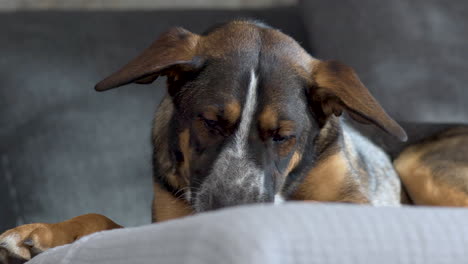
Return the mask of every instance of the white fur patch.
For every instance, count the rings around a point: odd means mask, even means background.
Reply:
[[[242,114],[241,118],[241,122],[237,131],[235,135],[235,143],[234,150],[235,154],[242,157],[245,153],[246,146],[249,133],[249,129],[252,122],[256,107],[257,99],[257,78],[253,70],[251,70],[251,77],[247,93],[246,100]]]
[[[277,193],[274,197],[274,204],[277,205],[282,204],[286,201],[285,200],[282,196],[282,195],[278,193],[278,195]]]
[[[10,254],[18,256],[23,256],[21,249],[18,245],[19,242],[21,238],[19,234],[11,234],[5,237],[0,241],[0,245],[10,253]],[[4,253],[1,254],[5,254],[5,251]]]
[[[230,188],[235,192],[235,189],[241,186],[249,189],[244,191],[258,191],[260,197],[265,193],[265,188],[264,184],[265,178],[264,171],[258,168],[254,162],[247,157],[248,142],[250,130],[255,114],[257,103],[257,78],[253,70],[251,70],[249,83],[242,112],[239,126],[233,136],[233,141],[224,148],[220,154],[213,167],[213,172],[216,176],[216,181],[221,182]],[[227,178],[226,176],[236,177],[234,178]]]

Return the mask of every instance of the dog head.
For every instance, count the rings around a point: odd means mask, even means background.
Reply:
[[[321,61],[312,57],[290,37],[263,24],[246,21],[235,21],[214,28],[202,35],[195,34],[181,28],[174,28],[161,35],[148,49],[121,69],[96,85],[96,90],[103,91],[130,83],[150,83],[162,75],[167,76],[167,87],[174,109],[170,123],[171,131],[177,136],[170,151],[175,163],[184,165],[178,169],[178,176],[187,179],[186,199],[191,203],[196,211],[202,211],[246,203],[280,201],[286,180],[299,164],[305,152],[313,151],[313,142],[329,116],[341,114],[345,110],[356,120],[373,124],[403,140],[407,139],[405,132],[394,120],[389,117],[364,86],[351,68],[336,61]]]

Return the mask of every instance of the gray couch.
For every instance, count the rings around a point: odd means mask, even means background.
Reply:
[[[0,231],[20,224],[32,222],[53,222],[90,212],[103,213],[124,226],[135,226],[150,223],[150,203],[152,199],[152,180],[150,131],[154,111],[165,91],[163,77],[154,85],[129,87],[99,94],[93,90],[95,83],[122,65],[149,45],[160,33],[175,25],[183,26],[195,32],[201,32],[216,23],[240,17],[252,17],[264,20],[292,35],[307,46],[306,35],[298,10],[293,7],[279,9],[228,11],[221,10],[126,12],[29,12],[0,14],[0,23],[3,32],[0,36],[0,150],[1,157],[0,182]]]
[[[338,59],[354,67],[363,81],[387,110],[397,119],[442,122],[468,122],[467,89],[468,73],[468,5],[463,1],[452,1],[448,4],[435,0],[395,1],[353,0],[333,1],[303,0],[298,6],[272,9],[228,11],[224,10],[122,12],[25,12],[0,14],[0,89],[0,232],[19,224],[34,222],[56,222],[81,214],[92,212],[101,213],[126,226],[136,226],[150,223],[150,204],[152,197],[150,130],[152,115],[164,91],[163,80],[157,81],[154,85],[129,87],[98,94],[92,88],[95,82],[118,68],[154,40],[158,34],[171,26],[179,25],[198,33],[215,23],[241,17],[257,18],[279,28],[296,39],[315,56],[324,59]]]
[[[33,259],[29,264],[144,264],[148,263],[177,264],[327,264],[428,264],[434,263],[465,264],[468,259],[468,227],[466,223],[468,211],[464,209],[404,208],[375,208],[368,206],[295,203],[291,203],[284,206],[256,206],[236,208],[163,223],[127,229],[96,233],[71,244],[48,251]]]

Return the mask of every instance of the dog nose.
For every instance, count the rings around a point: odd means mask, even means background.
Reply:
[[[206,211],[207,209],[207,211],[220,209],[224,207],[228,207],[228,205],[224,204],[218,199],[214,198],[215,199],[210,199],[210,201],[207,205]]]
[[[198,205],[196,209],[199,212],[215,210],[223,208],[247,204],[252,203],[257,203],[262,201],[259,199],[253,199],[236,195],[216,194],[208,194],[200,196]]]
[[[259,203],[273,202],[273,195],[267,195],[266,193],[262,192],[256,188],[248,189],[250,188],[242,188],[239,186],[236,188],[222,186],[218,186],[215,190],[208,190],[200,193],[196,199],[195,206],[195,210],[198,212],[209,211],[223,208],[248,204]]]

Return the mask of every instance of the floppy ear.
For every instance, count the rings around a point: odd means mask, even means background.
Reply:
[[[373,123],[388,133],[397,137],[402,141],[406,141],[407,137],[406,133],[385,111],[362,83],[352,68],[337,61],[320,61],[313,66],[312,75],[313,86],[310,92],[312,98],[314,110],[321,117],[325,118],[332,114],[339,116],[345,109],[350,116],[358,122],[367,123]]]
[[[199,67],[202,63],[201,58],[197,57],[195,53],[200,37],[200,36],[192,33],[180,27],[175,27],[164,33],[149,47],[138,56],[122,68],[98,83],[94,88],[98,91],[103,91],[114,88],[134,82],[142,84],[150,83],[157,79],[158,75],[169,74],[166,70],[177,65],[181,69],[191,69]]]

